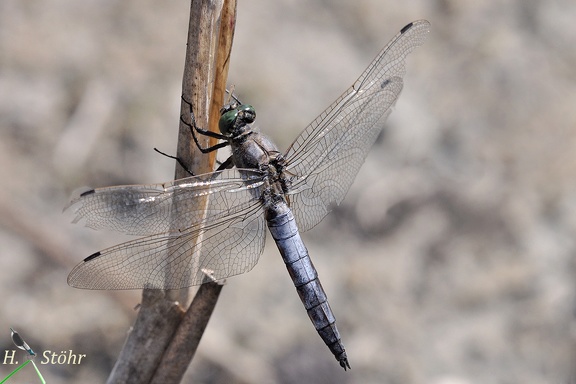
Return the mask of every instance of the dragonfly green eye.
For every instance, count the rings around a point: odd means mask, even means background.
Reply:
[[[222,134],[229,136],[233,133],[231,131],[238,117],[241,117],[246,124],[252,123],[255,119],[255,112],[254,108],[250,105],[241,105],[237,107],[224,112],[221,116],[219,122],[219,128]]]
[[[219,121],[219,127],[221,134],[229,136],[230,132],[233,126],[235,121],[238,114],[238,110],[236,109],[232,109],[222,114]]]

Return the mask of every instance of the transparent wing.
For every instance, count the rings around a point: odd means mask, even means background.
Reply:
[[[97,230],[109,229],[128,234],[142,236],[167,232],[174,228],[184,229],[209,220],[211,215],[207,215],[207,208],[215,209],[214,216],[255,198],[258,199],[258,189],[262,184],[262,175],[259,171],[230,169],[223,171],[185,178],[161,184],[116,186],[89,190],[72,199],[64,210],[72,210],[75,216],[73,222],[84,221],[86,226]],[[210,206],[206,207],[205,200],[208,196],[211,200]]]
[[[287,172],[292,182],[290,193],[291,205],[300,230],[305,231],[313,227],[323,219],[332,205],[340,203],[344,197],[388,116],[402,89],[406,58],[409,53],[424,42],[430,26],[429,21],[421,20],[409,24],[403,28],[379,54],[355,83],[305,129],[286,152]]]
[[[73,269],[68,278],[68,283],[74,287],[90,289],[140,289],[144,288],[177,289],[202,284],[206,272],[219,279],[249,271],[256,264],[264,246],[265,236],[265,225],[262,204],[258,198],[262,181],[260,172],[244,170],[228,170],[217,173],[183,179],[168,183],[155,185],[139,185],[98,189],[87,192],[72,201],[69,207],[75,208],[76,220],[85,219],[86,225],[96,229],[108,228],[127,233],[148,236],[111,247],[91,255]]]

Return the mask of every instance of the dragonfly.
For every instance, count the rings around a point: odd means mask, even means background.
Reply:
[[[205,153],[229,146],[233,154],[213,172],[159,184],[118,186],[88,190],[73,198],[65,209],[72,209],[75,214],[73,222],[84,221],[86,226],[95,229],[108,229],[143,237],[108,248],[88,256],[71,271],[68,278],[69,286],[86,289],[180,289],[204,283],[207,271],[213,279],[222,279],[250,271],[256,264],[264,248],[266,225],[272,235],[309,317],[318,333],[341,366],[346,370],[350,364],[327,297],[300,234],[313,228],[343,199],[383,126],[402,90],[407,55],[423,43],[430,29],[429,21],[419,20],[408,24],[387,44],[353,85],[307,127],[285,152],[281,152],[270,139],[251,127],[257,115],[252,106],[235,101],[222,108],[219,123],[220,134],[196,127],[190,105],[190,129],[198,147]],[[212,147],[202,148],[195,135],[206,135],[223,140]]]

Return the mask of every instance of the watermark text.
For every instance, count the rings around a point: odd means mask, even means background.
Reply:
[[[60,365],[76,365],[82,363],[84,358],[86,358],[86,354],[81,354],[75,353],[71,350],[66,351],[54,352],[50,350],[43,351],[42,358],[40,364],[47,365],[45,364]],[[19,364],[19,363],[16,359],[16,350],[5,350],[3,359],[2,364],[6,365]]]

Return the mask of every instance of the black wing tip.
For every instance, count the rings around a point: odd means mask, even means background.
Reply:
[[[95,193],[95,189],[90,189],[86,191],[85,191],[80,194],[80,197],[82,197]]]
[[[84,259],[83,262],[87,262],[101,255],[101,252],[96,252],[92,254]]]
[[[67,280],[68,285],[75,288],[84,289],[103,289],[99,288],[91,287],[90,285],[86,285],[83,279],[78,277],[79,275],[82,276],[85,272],[81,270],[84,264],[102,255],[100,251],[98,251],[83,259],[81,263],[76,266],[69,274]]]
[[[400,33],[402,34],[409,30],[413,25],[414,23],[412,22],[408,24],[401,29]]]
[[[400,31],[400,34],[403,34],[410,30],[410,29],[416,25],[421,26],[426,26],[427,29],[431,28],[430,27],[430,22],[426,20],[422,19],[420,20],[414,21],[409,23],[403,27]]]

